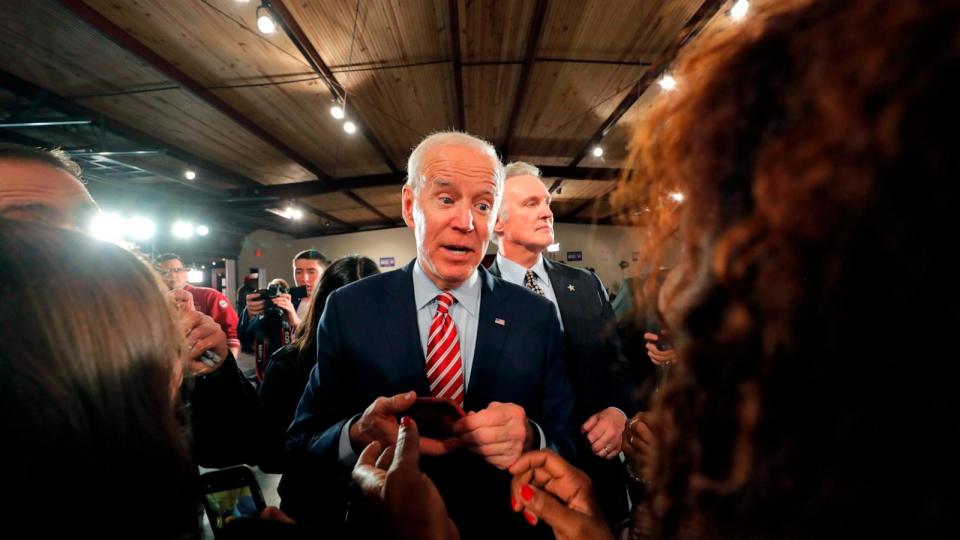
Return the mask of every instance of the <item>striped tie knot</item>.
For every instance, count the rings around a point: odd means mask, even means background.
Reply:
[[[436,297],[437,303],[437,313],[442,314],[448,314],[450,306],[457,302],[455,298],[449,291],[445,291]]]

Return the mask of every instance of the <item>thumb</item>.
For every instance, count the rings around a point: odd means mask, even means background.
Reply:
[[[413,390],[405,393],[394,395],[384,401],[380,411],[381,412],[386,415],[397,415],[411,406],[416,401],[416,394]]]
[[[579,522],[590,517],[567,507],[552,495],[530,485],[521,486],[519,501],[521,501],[525,509],[549,525],[554,531],[558,537],[575,537],[579,526]],[[522,495],[529,495],[532,491],[532,497],[528,500]]]
[[[401,421],[394,458],[390,468],[391,472],[401,467],[410,467],[419,469],[419,451],[420,439],[417,426],[414,420],[408,416],[404,416]]]

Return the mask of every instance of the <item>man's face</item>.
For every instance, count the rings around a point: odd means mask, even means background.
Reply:
[[[75,177],[69,173],[56,167],[43,163],[17,159],[0,159],[0,216],[10,219],[36,221],[59,227],[78,229],[84,226],[97,207],[84,185]]]
[[[441,289],[456,288],[474,274],[485,253],[492,227],[492,214],[495,197],[494,167],[490,157],[474,149],[456,146],[441,146],[428,149],[421,161],[421,173],[425,179],[418,196],[407,186],[402,189],[403,216],[407,226],[414,227],[419,261],[431,280]]]
[[[320,261],[313,259],[296,259],[294,262],[294,276],[297,287],[306,285],[308,294],[307,298],[311,298],[316,285],[322,276],[323,270],[320,265]]]
[[[172,260],[164,261],[157,265],[162,271],[162,278],[170,290],[182,288],[187,282],[187,270],[183,265],[181,261],[173,258]]]
[[[541,252],[554,243],[553,216],[550,206],[551,197],[546,187],[539,178],[529,175],[512,176],[506,183],[503,202],[506,213],[506,219],[497,221],[495,231],[500,237],[500,242],[524,247],[533,252]]]

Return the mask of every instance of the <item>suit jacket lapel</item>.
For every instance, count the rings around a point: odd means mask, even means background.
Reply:
[[[431,396],[425,370],[425,360],[421,346],[412,274],[414,261],[397,272],[397,279],[387,281],[384,286],[381,307],[381,316],[384,322],[385,332],[392,358],[384,360],[390,363],[400,385],[417,391],[418,396],[425,397]]]
[[[576,293],[569,290],[568,287],[571,282],[564,274],[560,268],[544,258],[544,265],[547,271],[557,302],[561,316],[564,321],[564,328],[568,323],[569,318],[578,312],[578,299]]]
[[[509,329],[509,313],[505,312],[495,281],[488,271],[479,268],[482,289],[477,334],[470,378],[467,389],[465,405],[467,409],[476,409],[475,402],[483,400],[488,388],[493,384],[502,358],[501,351]],[[497,324],[498,319],[505,324]]]

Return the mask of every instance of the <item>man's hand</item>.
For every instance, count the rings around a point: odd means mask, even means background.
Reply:
[[[620,454],[622,437],[626,424],[626,416],[618,409],[610,407],[591,416],[581,427],[581,431],[591,444],[591,449],[595,455],[602,458],[611,459]]]
[[[256,316],[261,314],[264,312],[266,301],[264,300],[260,300],[260,292],[254,292],[245,296],[247,312],[250,317]]]
[[[592,492],[592,484],[587,475],[564,460],[550,449],[526,453],[510,467],[509,472],[514,475],[511,484],[511,507],[516,512],[523,511],[524,518],[533,526],[541,519],[551,526],[557,539],[613,539]]]
[[[199,312],[195,311],[191,293],[180,289],[174,289],[167,293],[170,300],[176,307],[180,325],[185,341],[183,353],[187,359],[190,372],[195,375],[203,375],[217,370],[222,364],[223,360],[227,358],[228,350],[226,343],[226,335],[218,324],[210,317]],[[204,352],[210,350],[220,358],[213,366],[200,359]]]
[[[388,397],[379,397],[366,409],[359,419],[349,427],[349,437],[355,448],[364,447],[375,441],[379,442],[382,448],[396,445],[398,430],[397,416],[407,410],[416,400],[416,393],[413,391]],[[420,452],[427,455],[440,455],[445,454],[463,445],[459,439],[439,440],[418,437],[420,444]]]
[[[193,297],[191,293],[181,288],[172,289],[167,292],[168,299],[172,302],[175,308],[178,313],[195,311]]]
[[[274,305],[284,310],[286,313],[287,320],[291,327],[298,327],[301,321],[293,305],[291,295],[286,293],[278,296],[272,300]]]
[[[478,412],[472,412],[454,424],[454,431],[472,452],[482,455],[487,462],[501,469],[507,469],[518,459],[523,452],[532,446],[533,438],[533,429],[527,420],[524,409],[516,404],[508,403],[491,402],[487,408]]]
[[[644,337],[647,342],[646,347],[648,355],[653,363],[659,366],[673,364],[676,360],[676,354],[673,349],[663,350],[658,349],[657,344],[661,338],[656,334],[648,332],[644,333]]]
[[[385,511],[389,525],[398,538],[419,538],[441,540],[459,539],[458,530],[448,515],[442,498],[432,481],[419,468],[419,450],[422,445],[415,422],[410,417],[403,417],[395,446],[384,447],[377,441],[373,441],[365,448],[352,472],[352,478],[370,502]]]

